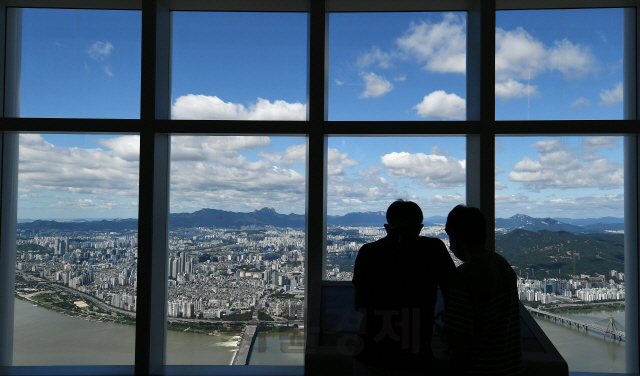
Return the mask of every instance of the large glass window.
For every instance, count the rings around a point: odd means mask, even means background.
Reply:
[[[397,199],[413,200],[422,208],[424,219],[421,235],[441,238],[448,243],[444,228],[447,214],[454,206],[465,202],[466,167],[466,140],[461,137],[331,137],[329,141],[328,158],[328,186],[326,272],[325,277],[329,280],[348,281],[352,280],[354,262],[360,248],[363,244],[385,237],[386,208]]]
[[[173,136],[171,140],[171,201],[168,291],[168,324],[167,364],[302,365],[304,344],[305,272],[305,178],[306,140],[298,137],[236,136]]]
[[[134,11],[64,9],[44,9],[26,8],[22,10],[20,105],[20,117],[91,118],[140,118],[141,11]]]
[[[328,94],[329,120],[464,120],[466,116],[466,13],[418,13],[335,13],[330,15],[329,38],[329,71]]]
[[[496,89],[496,120],[548,120],[583,119],[622,119],[623,74],[622,67],[623,50],[622,25],[623,9],[576,9],[566,10],[499,11],[496,15]]]
[[[139,136],[21,134],[20,139],[18,223],[17,236],[16,285],[13,364],[18,366],[67,365],[125,365],[134,363],[135,319],[137,300],[137,230]]]
[[[608,327],[610,318],[620,332],[625,332],[625,310],[624,235],[622,137],[569,137],[501,137],[496,139],[496,250],[510,262],[519,277],[518,287],[521,301],[532,310],[533,316],[568,363],[571,372],[625,372],[625,343],[604,337],[603,329]],[[544,311],[586,324],[596,324],[588,332],[544,318]]]
[[[171,113],[173,119],[283,120],[306,120],[306,104],[307,14],[300,13],[173,12],[172,75],[172,102]]]

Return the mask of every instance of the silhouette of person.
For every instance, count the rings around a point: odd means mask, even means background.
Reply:
[[[486,375],[522,375],[522,364],[521,337],[519,306],[519,299],[517,289],[517,276],[508,262],[501,256],[486,248],[486,220],[478,208],[458,205],[449,213],[445,229],[450,239],[450,250],[464,263],[457,267],[453,274],[451,290],[445,311],[445,328],[451,356],[452,374],[463,375],[481,374]]]
[[[387,222],[384,226],[388,235],[378,241],[362,245],[355,261],[353,283],[355,292],[354,307],[363,314],[359,332],[359,346],[354,355],[354,375],[429,375],[433,369],[433,357],[431,348],[434,314],[438,285],[446,300],[448,296],[454,264],[443,242],[439,239],[419,236],[422,227],[423,215],[419,205],[410,201],[398,200],[390,205],[386,214]]]

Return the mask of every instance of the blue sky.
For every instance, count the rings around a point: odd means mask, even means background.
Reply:
[[[464,120],[466,104],[465,74],[466,13],[331,14],[329,30],[329,120],[390,120],[421,121],[438,120]],[[306,119],[307,15],[300,13],[277,14],[177,12],[173,14],[172,117],[184,119]],[[496,33],[496,118],[501,119],[618,119],[622,117],[622,10],[512,11],[498,13]],[[139,118],[140,11],[23,10],[21,93],[21,115],[27,117]],[[518,214],[564,217],[622,216],[622,138],[580,137],[506,137],[496,139],[496,214],[503,217]],[[172,138],[171,212],[190,212],[205,207],[248,212],[267,206],[284,213],[304,213],[305,139],[300,137],[177,137]],[[19,218],[112,218],[137,216],[138,137],[134,135],[24,135],[21,139]],[[412,198],[422,206],[426,215],[445,215],[452,206],[465,201],[465,139],[461,137],[396,137],[329,138],[329,214],[383,210],[396,198]]]

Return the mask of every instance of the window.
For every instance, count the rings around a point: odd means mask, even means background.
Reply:
[[[1,7],[3,26],[3,84],[0,262],[0,367],[24,364],[13,356],[19,331],[15,300],[18,214],[28,202],[22,181],[20,136],[39,137],[57,147],[74,148],[63,141],[68,134],[84,135],[86,144],[78,148],[111,155],[104,163],[123,174],[105,183],[105,176],[96,176],[99,188],[117,189],[122,180],[136,180],[125,166],[139,156],[137,198],[127,193],[121,201],[58,193],[62,200],[100,200],[106,204],[133,204],[121,217],[138,217],[137,302],[134,349],[119,366],[82,368],[84,373],[225,373],[227,364],[205,369],[184,367],[171,360],[171,334],[166,333],[170,296],[168,260],[181,258],[178,239],[186,240],[187,234],[172,234],[173,213],[183,212],[177,205],[199,210],[211,191],[199,188],[188,198],[173,177],[185,172],[176,168],[181,162],[171,159],[174,139],[208,137],[267,137],[277,146],[272,149],[236,149],[216,156],[238,158],[303,175],[304,197],[299,186],[284,186],[272,205],[305,217],[304,260],[305,314],[318,309],[321,299],[308,290],[312,283],[325,283],[327,227],[338,191],[331,189],[334,177],[360,179],[368,166],[345,167],[345,175],[330,175],[332,149],[349,161],[364,162],[356,148],[368,149],[382,137],[396,139],[419,136],[457,142],[456,150],[435,143],[409,154],[436,155],[431,146],[436,145],[446,158],[465,161],[465,184],[421,196],[428,200],[450,193],[470,205],[479,206],[489,218],[503,218],[504,208],[499,183],[511,185],[499,143],[512,137],[537,137],[513,153],[513,159],[537,158],[529,146],[552,137],[567,137],[567,146],[611,137],[624,147],[621,157],[607,157],[611,163],[624,163],[624,192],[636,192],[638,172],[636,42],[637,8],[607,9],[631,5],[626,1],[593,0],[587,10],[540,9],[537,2],[506,0],[477,9],[462,1],[420,4],[406,0],[385,4],[351,1],[171,2],[100,0],[80,5],[94,9],[76,10],[76,1],[16,0]],[[629,194],[624,196],[624,270],[626,285],[625,354],[638,353],[638,201]],[[541,47],[546,57],[560,51],[558,59],[537,71],[526,69],[505,74],[496,63],[503,39],[495,40],[496,30],[500,36],[520,36]],[[399,43],[421,27],[425,33],[437,24],[459,43],[465,37],[465,49],[453,51],[467,59],[464,72],[455,64],[438,65],[433,54]],[[224,109],[232,108],[232,116],[200,115],[190,118],[177,113],[185,99],[206,99]],[[244,35],[249,48],[231,44],[228,31],[249,23],[257,35]],[[304,365],[295,366],[255,367],[251,372],[270,374],[304,374]],[[581,58],[596,57],[598,64],[576,71],[571,53]],[[424,189],[409,176],[405,184],[387,167],[388,182]],[[637,373],[640,368],[636,356],[627,356],[624,372]],[[295,189],[299,191],[282,200],[297,199],[296,207],[280,206],[276,199]],[[26,370],[38,374],[68,373],[69,368]],[[246,194],[242,200],[226,199],[248,207],[259,199]],[[137,138],[139,147],[126,142],[116,151],[114,139]],[[396,147],[380,148],[377,158],[404,151]],[[299,352],[303,343],[294,337],[282,343]],[[307,314],[304,323],[307,333],[318,324]],[[76,35],[70,40],[58,40],[60,30]],[[216,61],[216,48],[233,59]],[[190,234],[192,246],[207,234]],[[350,39],[361,34],[368,43],[360,45]],[[576,19],[580,25],[595,25],[585,30],[570,26]],[[294,154],[298,160],[289,166],[283,163]],[[74,53],[64,54],[64,47],[74,47]],[[435,65],[450,71],[434,73]],[[260,112],[277,116],[252,116]],[[273,46],[273,57],[264,46]],[[619,183],[614,194],[623,194]],[[213,166],[201,161],[203,170]]]

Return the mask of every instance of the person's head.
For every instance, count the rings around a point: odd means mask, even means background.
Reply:
[[[457,205],[448,215],[445,230],[450,238],[451,249],[457,257],[462,259],[461,250],[461,246],[465,250],[470,250],[484,247],[486,243],[486,220],[484,216],[478,208],[461,205]]]
[[[399,199],[392,203],[387,210],[386,217],[388,223],[384,225],[388,232],[401,228],[406,228],[418,233],[419,233],[422,228],[423,214],[419,206],[414,202]]]

